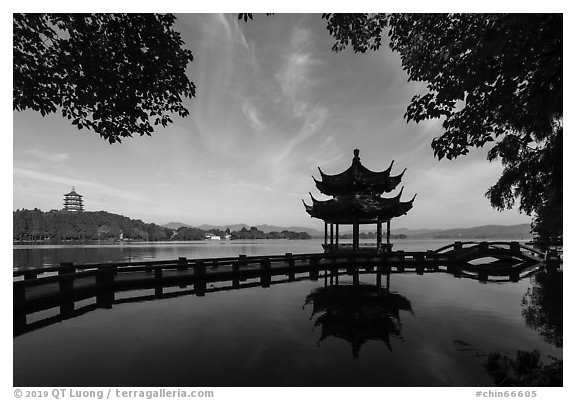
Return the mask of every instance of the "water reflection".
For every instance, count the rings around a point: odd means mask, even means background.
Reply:
[[[75,318],[97,309],[109,309],[118,304],[147,301],[189,295],[204,296],[210,293],[274,285],[306,279],[317,280],[321,275],[325,286],[310,294],[306,300],[306,305],[311,304],[313,308],[312,317],[322,312],[316,319],[316,326],[322,326],[321,341],[330,336],[340,337],[352,343],[354,356],[358,356],[362,343],[371,338],[381,338],[390,349],[390,336],[400,337],[399,310],[412,312],[411,303],[404,297],[389,290],[391,275],[415,273],[419,275],[440,273],[487,283],[516,282],[538,272],[542,268],[533,265],[501,267],[494,271],[494,265],[452,265],[448,267],[432,264],[415,266],[409,271],[400,266],[382,265],[348,265],[344,267],[323,266],[319,270],[309,265],[296,275],[293,271],[286,276],[279,275],[272,279],[271,271],[256,269],[245,270],[240,277],[224,273],[221,278],[197,279],[194,275],[176,276],[161,282],[154,281],[152,271],[130,274],[131,281],[124,280],[114,285],[100,285],[98,279],[84,282],[84,286],[74,284],[74,294],[61,294],[55,283],[47,284],[45,289],[35,291],[41,294],[42,290],[53,290],[53,296],[27,299],[24,303],[14,300],[14,337],[68,319]],[[526,293],[523,302],[523,313],[529,326],[533,327],[554,343],[561,345],[562,321],[562,303],[561,283],[561,271],[559,276],[538,278],[537,285]],[[359,285],[359,275],[375,275],[376,286]],[[339,285],[340,275],[352,276],[353,286]],[[44,319],[42,311],[53,311]],[[37,313],[32,322],[28,315]],[[387,281],[382,289],[382,277]],[[360,328],[367,332],[358,333]],[[55,316],[53,310],[60,310]],[[350,326],[351,321],[358,324]],[[127,293],[119,297],[119,293]]]
[[[113,290],[94,292],[88,297],[53,303],[52,309],[15,316],[14,333],[15,382],[53,386],[58,384],[179,386],[209,385],[346,386],[483,386],[528,383],[519,373],[525,371],[533,377],[532,382],[546,382],[535,373],[540,370],[544,376],[558,376],[558,368],[551,363],[548,354],[561,357],[561,351],[551,351],[552,346],[524,324],[523,308],[537,310],[529,315],[553,311],[550,289],[543,287],[562,278],[543,277],[524,279],[531,270],[524,270],[519,274],[505,274],[497,279],[520,280],[518,284],[494,282],[466,266],[446,268],[441,266],[428,265],[405,271],[382,265],[332,269],[323,265],[313,274],[303,268],[290,277],[286,275],[260,276],[258,270],[245,280],[214,282],[175,282],[170,286],[143,285],[136,290]],[[482,348],[481,355],[471,358],[452,345],[454,337]],[[563,326],[544,316],[532,320],[548,322],[540,326]],[[526,307],[519,306],[524,294]],[[542,356],[530,355],[535,348]]]
[[[499,351],[488,353],[485,369],[492,378],[497,386],[532,387],[540,387],[563,386],[563,361],[553,357],[549,360],[542,360],[539,350],[525,351],[519,349],[514,357],[509,356]]]
[[[311,321],[315,317],[314,326],[321,328],[321,334],[317,346],[328,337],[334,337],[342,339],[351,344],[354,358],[358,358],[362,346],[369,340],[376,340],[383,341],[391,352],[391,337],[402,339],[401,331],[402,327],[400,316],[400,311],[405,311],[413,314],[412,306],[409,300],[399,294],[374,285],[358,284],[336,284],[315,289],[307,296],[305,306],[312,305]]]
[[[542,357],[539,349],[526,350],[520,349],[513,353],[497,350],[486,352],[478,349],[468,343],[458,340],[453,341],[460,351],[472,352],[474,356],[484,358],[483,366],[485,370],[492,379],[496,386],[513,387],[556,387],[563,386],[563,360],[554,356]],[[545,341],[559,348],[563,346],[563,275],[562,270],[549,269],[541,271],[531,277],[531,285],[521,299],[522,314],[527,326],[539,333]]]
[[[563,386],[563,361],[557,357],[549,356],[545,360],[538,349],[528,350],[517,350],[514,355],[508,353],[501,350],[492,351],[487,353],[474,347],[473,345],[460,340],[454,340],[455,345],[459,351],[469,352],[473,357],[482,358],[482,362],[484,369],[491,378],[496,386],[505,387],[550,387]]]
[[[527,291],[522,300],[522,313],[527,325],[538,332],[549,343],[553,344],[557,347],[562,347],[563,343],[563,277],[562,270],[546,273],[542,273],[535,276],[533,285]]]

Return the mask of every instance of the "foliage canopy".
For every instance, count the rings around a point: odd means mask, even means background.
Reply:
[[[195,94],[195,86],[186,75],[187,64],[193,60],[192,52],[184,48],[180,34],[173,29],[175,18],[172,14],[13,14],[13,110],[33,109],[44,115],[61,111],[63,117],[68,119],[79,128],[92,129],[111,144],[134,134],[150,135],[156,125],[166,126],[172,122],[170,115],[175,114],[185,118],[189,113],[183,104],[183,98],[192,98]]]

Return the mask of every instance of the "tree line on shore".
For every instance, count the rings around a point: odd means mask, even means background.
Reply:
[[[297,232],[285,230],[281,231],[264,232],[255,227],[251,227],[248,229],[244,227],[237,231],[215,229],[211,229],[207,231],[198,228],[188,227],[180,227],[175,232],[175,240],[203,240],[207,234],[217,235],[221,238],[228,238],[232,240],[271,239],[288,239],[292,240],[297,239],[311,239],[311,236],[306,232]]]
[[[221,230],[217,229],[205,230],[189,227],[184,227],[173,229],[111,213],[103,211],[93,212],[71,212],[56,210],[44,212],[36,208],[32,210],[24,209],[13,211],[13,241],[64,241],[109,240],[162,241],[172,240],[176,241],[205,240],[208,234],[231,239],[311,239],[310,235],[305,232],[296,232],[288,231],[264,233],[253,226],[249,229],[243,228],[239,231]]]

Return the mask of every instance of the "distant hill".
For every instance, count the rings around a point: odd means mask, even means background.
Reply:
[[[530,224],[508,225],[487,225],[468,228],[438,229],[414,229],[400,228],[396,229],[392,228],[392,235],[406,235],[407,239],[529,239],[533,237],[530,231]],[[324,238],[324,232],[311,228],[294,226],[288,227],[283,227],[264,224],[255,226],[266,234],[275,231],[280,232],[286,230],[296,232],[305,232],[314,238]],[[197,227],[198,228],[207,231],[213,229],[225,230],[228,228],[232,231],[238,231],[244,228],[249,229],[251,225],[243,224],[221,225],[209,225],[205,224]],[[190,227],[192,226],[178,222],[172,222],[162,226],[177,230],[180,226]],[[351,232],[350,225],[343,225],[340,230],[340,234],[346,234]]]
[[[206,231],[215,229],[225,231],[226,229],[230,229],[230,231],[239,231],[243,228],[249,229],[250,227],[249,225],[240,223],[242,224],[238,224],[222,225],[220,226],[216,225],[204,224],[197,227],[198,228]]]
[[[533,237],[530,231],[530,224],[521,224],[512,226],[498,225],[486,225],[468,228],[458,228],[442,230],[415,230],[403,229],[391,230],[395,234],[405,234],[410,239],[529,239]]]
[[[171,229],[176,230],[182,227],[193,227],[191,226],[183,223],[177,222],[172,222],[162,225],[163,227]]]
[[[392,227],[392,233],[397,234],[403,234],[407,236],[408,237],[414,237],[420,235],[424,235],[435,232],[439,232],[439,230],[429,229],[412,229],[402,228],[394,229],[394,227]],[[383,229],[385,229],[384,226]]]

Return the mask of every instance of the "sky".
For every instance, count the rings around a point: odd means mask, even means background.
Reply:
[[[33,112],[13,112],[13,209],[61,209],[64,194],[74,188],[83,195],[86,211],[105,211],[159,224],[176,221],[192,225],[269,224],[288,227],[299,226],[323,229],[323,221],[311,218],[305,211],[301,199],[309,200],[309,191],[318,199],[328,199],[316,190],[312,176],[319,178],[318,166],[327,174],[337,174],[350,166],[355,148],[359,148],[362,164],[373,171],[385,170],[394,159],[393,176],[407,169],[397,190],[384,196],[392,197],[404,186],[402,198],[405,202],[417,194],[413,209],[406,215],[393,220],[392,227],[413,229],[469,227],[488,224],[512,225],[530,222],[530,218],[514,209],[500,212],[493,209],[483,194],[498,178],[502,170],[500,163],[486,161],[487,148],[476,150],[455,160],[436,160],[430,142],[442,133],[439,120],[408,124],[403,116],[410,99],[426,87],[422,82],[408,82],[399,57],[384,44],[379,51],[359,55],[349,50],[338,53],[331,52],[332,40],[319,14],[278,14],[268,17],[259,14],[249,23],[237,20],[235,14],[177,14],[176,28],[195,57],[187,72],[197,88],[195,98],[185,103],[191,114],[186,118],[175,117],[170,127],[157,129],[151,137],[136,136],[111,145],[92,131],[78,130],[57,114],[45,117]]]

